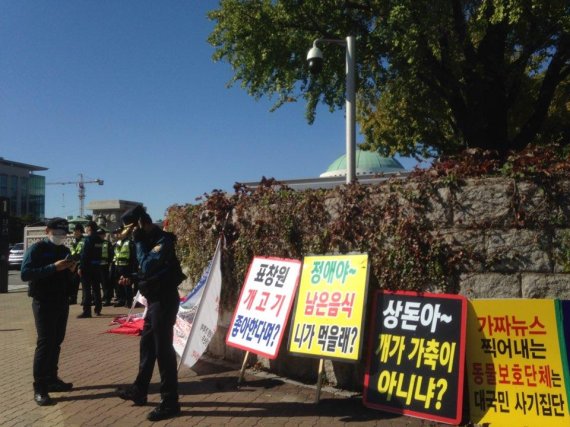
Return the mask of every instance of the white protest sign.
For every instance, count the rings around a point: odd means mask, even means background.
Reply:
[[[194,318],[191,325],[187,342],[181,357],[181,362],[191,368],[200,358],[207,348],[217,329],[217,325],[219,313],[219,305],[222,281],[221,266],[221,251],[223,244],[223,238],[220,238],[211,264],[211,269],[203,289],[203,293]]]
[[[301,261],[291,259],[255,257],[250,265],[226,339],[228,345],[272,359],[277,357],[278,352],[299,281],[301,266]]]

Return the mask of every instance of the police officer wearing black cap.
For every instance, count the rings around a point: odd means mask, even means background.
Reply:
[[[94,304],[94,310],[96,315],[100,315],[102,308],[101,283],[101,261],[103,249],[103,241],[97,233],[98,225],[93,221],[89,221],[86,226],[87,237],[84,239],[84,243],[80,257],[79,272],[81,279],[83,290],[83,296],[82,300],[83,312],[76,317],[81,318],[92,318],[91,307]]]
[[[160,388],[161,402],[147,417],[152,422],[177,416],[181,412],[179,403],[176,353],[173,347],[173,330],[179,305],[178,286],[185,277],[182,272],[175,251],[175,235],[162,230],[152,223],[150,216],[145,212],[142,206],[138,206],[123,215],[122,219],[124,224],[132,229],[132,238],[135,243],[137,259],[139,264],[139,290],[148,301],[148,308],[140,343],[140,358],[138,374],[134,382],[130,387],[117,389],[117,394],[121,399],[134,401],[135,405],[144,405],[147,401],[148,389],[156,360],[159,367],[161,382]]]
[[[34,400],[40,407],[54,403],[47,392],[57,392],[68,391],[72,389],[72,383],[67,383],[58,378],[58,367],[61,345],[65,336],[69,311],[68,292],[72,279],[72,270],[76,267],[76,262],[69,258],[71,252],[64,244],[68,231],[68,222],[62,218],[54,218],[48,222],[46,230],[47,238],[32,245],[26,252],[23,259],[21,270],[21,280],[29,282],[29,295],[33,298],[32,307],[37,333],[37,343],[33,361],[34,393]]]

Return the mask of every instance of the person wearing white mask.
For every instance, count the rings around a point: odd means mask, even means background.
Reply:
[[[41,406],[49,405],[55,403],[47,392],[62,392],[71,390],[73,385],[62,381],[58,376],[58,367],[61,345],[64,340],[69,312],[68,297],[67,293],[72,280],[72,271],[76,266],[76,262],[70,258],[70,249],[64,245],[69,231],[67,221],[62,218],[55,218],[47,222],[46,230],[47,238],[30,246],[24,255],[21,268],[21,280],[29,282],[29,296],[33,298],[32,307],[37,333],[37,340],[33,363],[34,391],[34,401]]]

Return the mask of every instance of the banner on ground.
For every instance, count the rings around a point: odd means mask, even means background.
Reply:
[[[226,337],[226,343],[230,346],[242,349],[272,359],[277,357],[299,280],[301,262],[297,260],[266,257],[255,257],[251,263]]]
[[[561,351],[562,325],[555,300],[525,299],[497,300],[473,300],[469,302],[467,360],[467,374],[471,420],[477,424],[503,425],[570,426],[567,392],[568,381],[564,374],[566,360]]]
[[[137,292],[133,299],[131,306],[127,315],[117,317],[110,323],[113,325],[120,325],[112,329],[111,329],[106,332],[112,333],[136,336],[140,335],[144,326],[144,320],[146,316],[148,308],[148,303],[145,297],[144,298],[140,292]],[[133,313],[137,303],[139,303],[145,307],[144,312]]]
[[[146,314],[146,308],[144,312],[136,313],[130,313],[126,315],[119,316],[113,319],[111,323],[114,327],[106,331],[107,333],[122,334],[122,335],[139,336],[144,326],[144,318]]]
[[[186,343],[181,355],[181,362],[191,368],[200,358],[207,348],[217,329],[221,288],[222,283],[221,262],[221,253],[223,245],[223,237],[219,239],[211,264],[209,273],[204,283],[201,298],[195,313],[192,317],[192,322]]]
[[[289,342],[289,351],[293,354],[355,362],[360,359],[362,335],[364,322],[364,311],[368,282],[368,254],[349,254],[347,255],[309,256],[304,258],[300,285],[296,300]]]
[[[378,291],[375,296],[372,312],[367,365],[364,383],[363,399],[366,406],[383,410],[447,423],[458,424],[462,416],[467,307],[465,297],[458,295]]]

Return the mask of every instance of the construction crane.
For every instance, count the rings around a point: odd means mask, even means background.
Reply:
[[[100,179],[91,180],[85,181],[83,175],[84,174],[79,174],[80,179],[78,181],[60,182],[56,182],[46,183],[46,185],[66,185],[71,184],[78,185],[78,190],[79,194],[78,195],[80,203],[80,217],[84,217],[84,210],[85,188],[85,184],[90,184],[95,183],[99,185],[103,185],[104,181]]]

